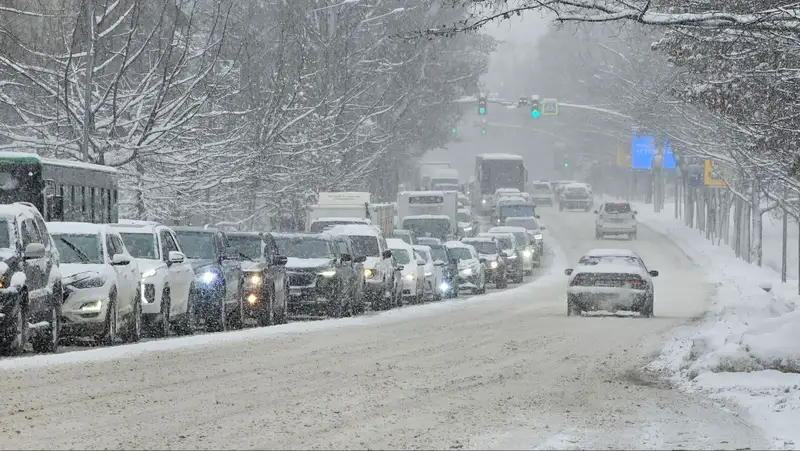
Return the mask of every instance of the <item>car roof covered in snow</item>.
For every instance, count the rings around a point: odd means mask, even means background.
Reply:
[[[159,227],[168,228],[155,222],[143,221],[132,223],[109,224],[113,229],[120,233],[130,233],[134,234],[138,233],[145,234],[151,234],[156,232]]]
[[[471,209],[467,207],[463,208],[458,208],[457,212],[460,213],[464,213],[471,214]]]
[[[68,234],[93,235],[103,234],[102,233],[109,228],[107,224],[100,224],[80,222],[50,222],[46,223],[49,234],[59,235]]]
[[[446,215],[439,215],[425,214],[423,215],[409,215],[404,217],[403,219],[404,221],[408,219],[443,219],[450,220],[450,217]]]
[[[192,226],[176,226],[171,229],[177,233],[180,232],[206,233],[210,234],[220,232],[220,230],[214,227]]]
[[[293,239],[302,238],[309,239],[321,239],[328,240],[332,239],[332,235],[326,231],[319,233],[290,232],[272,233],[273,238],[278,239],[284,238]]]
[[[262,233],[258,232],[251,232],[253,231],[248,232],[240,231],[233,231],[231,232],[227,232],[225,233],[229,236],[240,236],[259,237],[259,239],[262,235]]]
[[[382,236],[382,232],[376,227],[372,225],[362,224],[348,224],[346,225],[338,225],[326,230],[329,233],[335,235],[358,236]]]
[[[344,222],[348,222],[356,224],[371,224],[370,220],[366,218],[352,217],[321,217],[313,220],[312,224],[316,222],[332,222],[337,221]]]
[[[590,265],[580,265],[575,268],[573,273],[591,273],[614,274],[634,274],[643,275],[647,274],[645,270],[641,265],[633,264],[627,264],[614,262],[612,263],[601,263]]]
[[[512,154],[498,153],[491,153],[487,154],[481,154],[477,156],[485,160],[517,160],[522,161],[523,157],[519,155]]]
[[[486,233],[527,233],[527,229],[523,227],[513,226],[497,226],[489,229]]]
[[[478,236],[472,237],[462,239],[461,242],[465,244],[468,244],[472,242],[495,242],[495,237],[492,235],[482,235]]]
[[[497,188],[495,192],[495,194],[504,193],[519,193],[520,191],[519,189],[515,188]]]
[[[451,248],[467,248],[472,247],[466,243],[460,241],[456,241],[454,240],[452,241],[447,241],[445,244],[446,247]]]
[[[0,215],[7,217],[15,217],[19,215],[26,215],[26,216],[31,214],[31,208],[36,208],[30,206],[23,203],[13,203],[11,204],[0,204]]]
[[[590,189],[589,185],[585,183],[577,182],[572,182],[565,184],[564,188],[577,188]]]
[[[409,244],[401,239],[397,238],[386,238],[387,246],[391,249],[400,249],[407,250],[413,252],[413,247]]]
[[[501,196],[497,202],[498,205],[523,204],[532,204],[531,201],[521,196]]]

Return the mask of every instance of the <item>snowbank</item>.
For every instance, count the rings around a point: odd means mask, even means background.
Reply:
[[[660,357],[649,365],[649,369],[660,372],[686,390],[704,392],[721,401],[732,401],[747,409],[753,422],[767,433],[775,449],[800,449],[800,338],[800,312],[797,308],[798,300],[796,280],[782,285],[779,273],[769,268],[760,268],[736,258],[733,251],[726,245],[717,246],[706,240],[699,230],[689,228],[674,218],[674,207],[667,204],[661,214],[653,213],[653,205],[637,205],[639,223],[671,238],[697,265],[717,287],[713,305],[705,317],[677,332],[675,337],[666,345]],[[761,287],[771,287],[768,293]]]

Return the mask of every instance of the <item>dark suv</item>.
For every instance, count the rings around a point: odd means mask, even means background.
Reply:
[[[280,255],[273,237],[270,233],[246,232],[230,232],[226,234],[230,246],[242,259],[242,269],[244,276],[244,310],[246,318],[254,318],[260,326],[284,324],[288,321],[288,280],[285,267],[287,260],[286,256]]]
[[[59,265],[59,256],[40,213],[31,203],[17,203],[0,206],[0,281],[0,353],[14,355],[22,352],[29,338],[35,352],[55,352],[58,346],[61,320],[61,310],[64,298]]]
[[[289,312],[296,314],[322,314],[333,317],[340,317],[350,314],[360,314],[363,307],[353,302],[358,298],[360,277],[357,273],[358,265],[366,260],[365,256],[354,256],[344,252],[347,242],[324,232],[320,234],[273,234],[279,253],[288,257],[286,268],[289,281]]]
[[[243,326],[244,313],[243,302],[243,275],[241,267],[241,256],[229,246],[226,235],[222,231],[212,228],[179,226],[172,228],[195,274],[194,292],[190,294],[189,302],[193,312],[189,317],[201,321],[212,329],[216,330],[237,329]]]

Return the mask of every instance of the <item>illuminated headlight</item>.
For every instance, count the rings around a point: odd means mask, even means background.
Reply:
[[[414,274],[408,274],[404,277],[408,280],[411,281],[413,281],[415,277]]]
[[[498,262],[496,261],[491,261],[489,264],[490,268],[494,269],[498,267]]]
[[[433,273],[431,272],[426,272],[425,275],[427,277],[429,277],[433,275]]]
[[[466,268],[462,270],[461,269],[461,274],[465,276],[470,276],[472,273],[472,269],[470,268]]]
[[[262,283],[262,279],[261,275],[256,273],[257,274],[252,274],[248,276],[246,280],[247,280],[248,284],[253,285],[259,285]]]
[[[465,227],[462,229],[466,232],[468,232],[472,230],[472,227],[470,226],[466,227]]]
[[[208,284],[212,283],[213,282],[217,279],[217,275],[215,272],[209,271],[205,271],[207,272],[202,273],[201,277],[200,277],[203,283]]]
[[[512,260],[517,258],[517,255],[509,255],[505,258],[507,258]]]
[[[535,240],[541,240],[543,239],[543,235],[541,234],[535,234],[534,237]]]
[[[372,269],[365,268],[364,271],[364,277],[368,279],[372,278],[374,275],[374,273]]]
[[[486,198],[485,200],[484,198],[482,201],[482,204],[486,204],[487,202]]]
[[[439,287],[440,291],[445,292],[449,290],[450,288],[449,284],[446,282],[442,282]]]
[[[523,253],[523,257],[528,258],[530,258],[532,256],[532,252],[529,250],[524,250]]]
[[[146,271],[143,273],[141,275],[142,278],[146,278],[151,277],[156,275],[157,271],[156,269],[151,269],[147,271]]]
[[[258,300],[258,296],[255,294],[249,294],[247,297],[247,302],[252,305],[253,304],[255,304]]]
[[[326,278],[330,278],[336,275],[336,269],[330,268],[317,273],[317,274]]]
[[[103,301],[101,300],[97,300],[95,301],[83,303],[80,307],[79,310],[84,311],[99,311],[102,309]]]

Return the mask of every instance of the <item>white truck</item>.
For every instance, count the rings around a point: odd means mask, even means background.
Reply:
[[[433,161],[422,161],[417,163],[419,180],[418,178],[417,188],[422,189],[430,189],[431,179],[436,171],[444,169],[450,169],[451,167],[450,163]]]
[[[397,203],[398,215],[398,224],[401,229],[412,230],[419,236],[431,236],[438,237],[444,240],[457,237],[458,233],[457,211],[458,207],[458,193],[454,191],[406,191],[398,193]],[[447,218],[447,225],[443,220]]]
[[[307,207],[306,224],[306,232],[317,233],[331,226],[350,224],[368,224],[373,225],[380,229],[384,236],[391,236],[394,227],[395,206],[390,203],[371,203],[371,196],[369,192],[319,192],[317,204]]]
[[[459,178],[459,174],[457,170],[449,168],[446,169],[442,168],[436,168],[432,173],[430,177],[430,184],[427,188],[432,190],[443,191],[460,191],[461,187]]]

